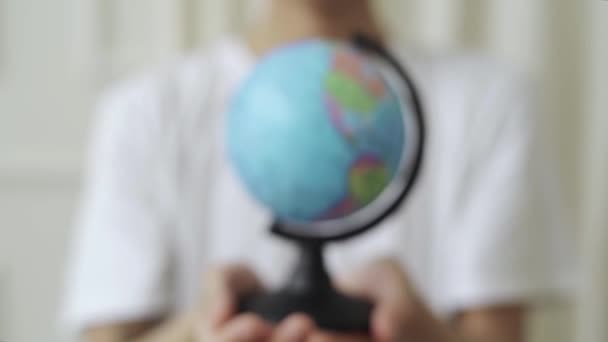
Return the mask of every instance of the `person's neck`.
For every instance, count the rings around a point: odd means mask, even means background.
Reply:
[[[257,55],[261,55],[277,46],[290,42],[310,38],[317,37],[340,40],[346,40],[356,33],[362,33],[379,40],[383,40],[383,32],[373,14],[369,0],[282,0],[273,2],[267,15],[257,20],[247,36],[248,42]]]

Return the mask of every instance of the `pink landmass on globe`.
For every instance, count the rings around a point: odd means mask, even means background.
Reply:
[[[357,183],[365,189],[369,184],[364,183],[368,174],[374,172],[378,174],[386,176],[386,168],[383,162],[375,156],[370,154],[366,154],[357,159],[350,169],[350,174],[349,178],[351,185],[349,187],[349,192],[343,200],[339,201],[337,205],[329,210],[321,219],[331,219],[340,218],[351,214],[362,207],[366,205],[378,195],[377,193],[365,194],[367,198],[358,198],[357,193],[352,186],[353,183]],[[386,185],[387,179],[382,177],[382,189]],[[376,189],[368,189],[373,191]]]
[[[364,64],[356,55],[343,52],[338,52],[335,57],[333,67],[334,70],[353,79],[354,82],[365,85],[366,89],[377,98],[381,98],[385,96],[386,92],[386,87],[382,79],[376,75],[372,76],[365,73]]]
[[[328,109],[330,115],[330,119],[334,127],[344,136],[351,142],[354,138],[354,132],[352,128],[348,126],[345,121],[344,114],[342,110],[336,101],[332,97],[328,96],[326,98],[326,105]]]

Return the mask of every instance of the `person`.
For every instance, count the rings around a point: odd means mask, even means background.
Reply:
[[[418,54],[391,44],[372,10],[370,0],[272,0],[265,16],[242,38],[230,37],[176,65],[113,87],[100,101],[84,198],[67,281],[65,322],[90,342],[149,341],[411,341],[444,342],[469,341],[524,342],[526,313],[539,301],[566,294],[572,286],[573,264],[566,211],[562,206],[549,147],[544,144],[528,82],[522,74],[481,57],[466,54],[443,56]],[[291,246],[266,232],[272,216],[248,195],[224,155],[223,117],[230,99],[259,57],[286,43],[310,37],[347,39],[358,31],[385,42],[408,69],[421,93],[428,123],[428,146],[420,179],[403,208],[375,231],[329,249],[329,265],[343,291],[368,297],[374,304],[370,336],[340,335],[319,329],[311,318],[298,313],[277,324],[271,324],[254,315],[236,313],[235,304],[238,297],[253,290],[279,285],[295,258]]]

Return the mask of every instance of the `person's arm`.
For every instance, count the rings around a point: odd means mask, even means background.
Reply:
[[[192,341],[192,328],[194,321],[193,315],[182,315],[184,316],[163,320],[154,320],[138,322],[129,322],[104,325],[88,329],[84,334],[84,340],[87,342],[121,342],[125,341],[140,342],[154,342],[158,341],[175,342],[188,342]]]
[[[483,308],[466,311],[459,316],[454,323],[456,333],[460,335],[465,342],[483,342],[487,341],[498,342],[518,342],[525,341],[526,330],[525,325],[527,309],[522,305],[514,305],[510,306],[502,306]]]
[[[85,342],[239,342],[276,342],[307,341],[307,337],[313,330],[314,324],[310,318],[298,314],[292,315],[276,326],[274,326],[251,314],[239,314],[235,309],[235,304],[238,297],[246,293],[259,290],[260,285],[254,274],[246,268],[241,266],[227,266],[215,270],[206,275],[201,305],[189,314],[185,313],[177,317],[164,320],[141,322],[128,322],[116,324],[109,324],[88,329],[84,335]]]
[[[166,166],[167,153],[161,151],[170,143],[164,122],[164,113],[157,109],[163,97],[159,92],[161,82],[147,79],[113,87],[101,97],[95,113],[80,207],[78,211],[74,237],[70,249],[61,323],[67,334],[72,335],[100,322],[114,321],[126,317],[159,317],[170,310],[172,301],[167,271],[171,266],[171,241],[168,237],[172,230],[174,207],[171,194],[158,184],[167,184],[174,178],[171,169]],[[94,336],[121,336],[125,329],[96,329]],[[131,331],[143,324],[129,324]]]
[[[520,342],[525,341],[525,319],[527,310],[524,305],[516,304],[465,310],[449,323],[436,318],[425,303],[417,296],[400,264],[391,260],[385,260],[372,264],[340,284],[343,291],[370,299],[375,304],[370,323],[371,329],[369,339],[351,335],[341,335],[318,330],[312,333],[308,341],[324,342],[394,342],[413,341],[436,342]]]

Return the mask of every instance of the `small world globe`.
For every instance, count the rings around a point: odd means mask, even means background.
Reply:
[[[262,58],[232,99],[227,124],[228,153],[233,166],[250,193],[282,220],[307,223],[340,219],[358,212],[379,198],[399,172],[406,141],[402,107],[399,97],[377,62],[367,55],[348,44],[323,40],[308,40],[279,48]]]

